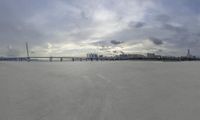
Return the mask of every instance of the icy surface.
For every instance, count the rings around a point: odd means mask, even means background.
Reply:
[[[65,62],[61,63],[35,62],[0,62],[0,120],[200,120],[200,62],[194,62],[135,62],[131,61],[127,62]]]

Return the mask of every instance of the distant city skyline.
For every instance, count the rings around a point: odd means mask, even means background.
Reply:
[[[189,48],[192,55],[200,56],[200,0],[27,0],[22,0],[18,1],[14,0],[0,0],[0,56],[26,56],[26,42],[29,43],[30,56],[50,56],[54,55],[61,56],[84,56],[88,53],[95,53],[108,55],[111,54],[113,55],[123,53],[136,53],[140,54],[153,53],[165,55],[172,55],[179,56],[186,55]]]

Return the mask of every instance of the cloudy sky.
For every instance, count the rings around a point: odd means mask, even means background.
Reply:
[[[112,55],[123,53],[137,53],[144,54],[148,52],[153,52],[164,55],[185,55],[188,48],[190,48],[193,54],[200,56],[200,0],[0,0],[0,56],[25,56],[25,42],[29,42],[30,52],[31,56],[82,56],[89,52],[93,52],[101,54]]]

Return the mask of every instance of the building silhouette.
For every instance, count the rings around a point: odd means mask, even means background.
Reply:
[[[187,56],[188,58],[192,57],[191,52],[190,54],[190,49],[188,49],[187,52]]]

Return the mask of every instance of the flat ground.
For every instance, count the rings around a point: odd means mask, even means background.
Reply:
[[[142,62],[124,61],[122,62],[65,62],[61,63],[35,62],[0,62],[0,120],[200,120],[200,62]]]

